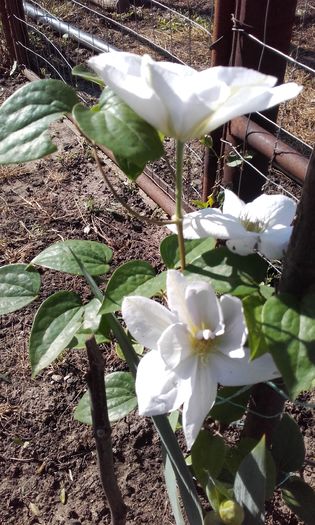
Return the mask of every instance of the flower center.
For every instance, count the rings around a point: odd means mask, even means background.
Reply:
[[[191,336],[191,346],[193,354],[200,358],[206,358],[209,353],[214,351],[217,345],[215,341],[216,337],[212,331],[208,329],[201,330],[196,330]]]
[[[252,232],[258,233],[263,231],[264,229],[264,224],[263,222],[258,220],[254,221],[249,220],[249,218],[245,215],[243,218],[242,216],[240,221],[241,223],[247,231]]]

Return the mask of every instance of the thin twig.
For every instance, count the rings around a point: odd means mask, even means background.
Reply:
[[[99,469],[101,479],[105,495],[109,505],[111,513],[111,525],[125,525],[127,510],[120,491],[114,471],[111,437],[111,429],[108,415],[104,375],[104,361],[94,336],[86,341],[86,345],[90,369],[87,375],[87,380],[91,398],[93,428],[96,445]]]
[[[151,224],[160,225],[160,226],[165,225],[172,224],[175,222],[172,220],[158,220],[147,217],[139,214],[134,210],[119,196],[106,174],[102,166],[99,158],[94,147],[93,149],[93,153],[98,167],[104,180],[117,201],[124,207],[129,214],[141,221]]]

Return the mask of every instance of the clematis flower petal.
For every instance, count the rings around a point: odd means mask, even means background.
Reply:
[[[165,364],[169,370],[174,370],[181,363],[187,359],[191,359],[191,344],[189,332],[184,324],[178,324],[173,324],[164,331],[161,336],[158,343],[158,349],[163,360],[164,360]]]
[[[220,350],[226,355],[233,357],[244,357],[245,353],[243,347],[247,338],[247,328],[245,322],[242,304],[241,300],[236,297],[233,297],[229,295],[225,295],[220,297],[220,303],[224,319],[225,327],[224,333],[220,338]]]
[[[187,446],[190,450],[202,426],[204,420],[215,402],[217,391],[217,379],[211,367],[201,365],[201,363],[195,362],[194,369],[191,370],[191,374],[192,392],[190,397],[185,400],[183,408],[183,428]]]
[[[245,205],[245,204],[235,193],[228,189],[225,189],[224,194],[224,201],[222,211],[224,215],[231,215],[237,219],[239,219],[240,216]]]
[[[244,348],[245,355],[242,359],[229,357],[221,353],[216,355],[213,364],[217,379],[220,384],[224,386],[237,386],[248,385],[266,381],[280,377],[281,375],[276,366],[271,355],[267,353],[256,359],[250,361],[250,352],[248,348]]]
[[[260,86],[258,76],[257,78],[257,85],[251,85],[237,89],[231,89],[231,95],[214,114],[210,118],[209,127],[211,124],[211,131],[217,128],[232,119],[242,115],[270,108],[282,102],[297,96],[300,92],[302,88],[294,83],[283,84],[279,86],[271,88],[265,88]]]
[[[280,225],[266,230],[260,234],[260,240],[258,246],[258,250],[268,258],[272,260],[277,259],[281,259],[284,255],[286,251],[292,232],[293,228],[290,226],[282,226]]]
[[[138,400],[138,410],[141,415],[159,415],[167,413],[177,409],[182,405],[186,397],[191,394],[190,387],[190,382],[186,381],[179,381],[178,377],[166,367],[158,352],[154,351],[150,351],[142,358],[138,366],[136,380],[136,392]]]
[[[215,67],[199,72],[187,66],[165,62],[156,62],[146,55],[142,57],[122,52],[113,52],[99,55],[90,59],[88,63],[109,86],[139,115],[158,130],[183,142],[191,138],[198,138],[208,133],[237,116],[254,111],[266,109],[297,95],[302,88],[293,83],[273,87],[276,82],[275,78],[244,68],[235,68]]]
[[[290,226],[295,215],[296,209],[296,204],[291,198],[281,195],[269,195],[263,194],[250,203],[246,204],[243,210],[243,214],[252,222],[259,221],[267,228],[273,227],[278,224]]]
[[[189,323],[188,325],[192,332],[196,331],[196,327],[200,327],[204,326],[216,335],[221,335],[224,330],[224,324],[221,307],[213,289],[206,281],[200,281],[188,285],[186,289],[185,300],[189,314]]]
[[[173,313],[177,315],[177,319],[184,323],[189,324],[189,314],[185,300],[186,288],[188,284],[187,280],[181,272],[174,270],[168,270],[167,275],[166,283],[167,293],[167,302],[170,309]]]
[[[150,299],[140,296],[131,296],[129,297],[125,297],[122,304],[122,315],[132,336],[141,344],[150,349],[156,349],[157,347],[158,341],[161,335],[167,327],[176,321],[176,316],[173,314],[166,308],[160,304]]]
[[[259,248],[259,238],[260,240],[259,234],[252,232],[247,232],[247,234],[240,238],[234,238],[225,242],[229,250],[239,255],[244,256],[251,254]]]
[[[146,57],[142,57],[131,53],[119,52],[105,53],[92,57],[88,62],[89,66],[104,80],[106,84],[139,115],[157,129],[162,131],[167,126],[168,116],[164,105],[157,94],[153,90],[148,82],[149,74],[147,67],[148,61]]]
[[[184,215],[183,220],[183,225],[184,237],[187,239],[196,239],[211,236],[220,239],[227,239],[232,237],[246,235],[246,231],[242,224],[231,215],[224,215],[217,209],[206,208],[201,210]],[[176,233],[177,231],[175,224],[171,224],[167,226],[172,232]]]

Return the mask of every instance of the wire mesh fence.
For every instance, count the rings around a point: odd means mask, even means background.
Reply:
[[[117,49],[141,54],[148,53],[157,60],[167,60],[190,65],[198,70],[207,67],[211,64],[211,50],[216,44],[213,40],[213,3],[208,0],[166,0],[162,3],[156,0],[129,1],[117,0],[66,0],[62,2],[55,0],[30,0],[23,2],[25,17],[17,10],[12,17],[24,27],[24,38],[19,34],[13,35],[15,47],[25,50],[28,67],[43,77],[57,78],[76,86],[84,102],[91,102],[98,94],[97,88],[72,75],[71,70],[75,65],[84,64],[89,57],[95,53]],[[227,167],[225,162],[219,162],[216,167],[216,175],[210,186],[226,183],[224,170],[233,170],[234,189],[241,191],[242,185],[246,185],[254,173],[260,180],[260,184],[266,191],[287,193],[297,199],[314,139],[312,122],[315,94],[314,76],[315,68],[315,56],[312,46],[314,35],[315,7],[314,0],[301,0],[297,2],[290,46],[286,53],[270,45],[268,37],[272,23],[272,0],[264,0],[263,22],[263,33],[257,37],[254,30],[238,20],[239,7],[241,0],[226,2],[235,9],[224,14],[232,19],[230,33],[222,35],[220,39],[241,39],[244,54],[254,45],[259,49],[258,60],[255,68],[264,72],[264,58],[268,52],[269,61],[280,59],[285,68],[285,80],[303,84],[304,90],[298,99],[281,105],[276,122],[275,115],[255,115],[254,120],[268,134],[269,146],[268,154],[263,147],[264,137],[254,145],[247,123],[243,132],[235,135],[227,133],[220,138],[220,150],[215,153],[225,161],[229,151],[229,159],[237,168]],[[185,168],[186,190],[189,201],[202,198],[202,175],[204,167],[204,148],[197,140],[187,145],[188,154]],[[166,146],[167,158],[149,166],[147,171],[152,179],[171,196],[173,183],[169,175],[169,166],[174,164],[174,143],[169,139]],[[282,161],[293,155],[287,169]],[[268,158],[263,163],[259,162],[259,153]],[[217,1],[215,8],[225,3]],[[233,65],[233,49],[230,60]]]

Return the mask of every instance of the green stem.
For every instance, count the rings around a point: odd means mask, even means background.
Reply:
[[[183,167],[184,151],[185,143],[177,140],[176,151],[176,189],[175,193],[176,197],[175,220],[177,228],[179,252],[180,256],[181,270],[182,272],[185,268],[186,263],[185,260],[185,248],[183,232],[182,209],[183,178]]]

